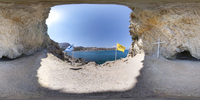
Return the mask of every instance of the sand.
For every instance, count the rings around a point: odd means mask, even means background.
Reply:
[[[130,89],[133,88],[137,81],[136,78],[139,74],[139,72],[142,67],[142,62],[141,62],[144,58],[144,54],[139,55],[133,58],[126,58],[119,60],[111,62],[105,62],[107,63],[101,65],[97,65],[93,62],[83,66],[72,66],[68,63],[62,61],[51,54],[48,54],[47,58],[42,59],[41,63],[41,67],[38,69],[38,73],[39,81],[41,85],[53,90],[61,90],[62,92],[69,93],[91,93],[96,92],[117,91],[125,91]],[[75,69],[79,69],[80,70],[75,70]]]
[[[19,58],[15,60],[0,60],[0,68],[1,72],[0,77],[1,77],[0,84],[0,97],[9,99],[16,98],[21,99],[32,98],[45,99],[53,97],[59,98],[61,99],[66,98],[71,99],[75,97],[78,98],[120,98],[129,97],[133,98],[135,97],[140,98],[151,97],[156,96],[154,97],[167,96],[165,97],[174,96],[198,96],[199,91],[200,75],[198,74],[200,70],[200,62],[190,61],[174,61],[168,60],[164,58],[157,59],[153,57],[147,56],[144,54],[139,54],[132,58],[125,58],[118,60],[115,62],[113,61],[107,62],[101,65],[97,65],[93,62],[88,63],[87,65],[81,66],[73,66],[66,62],[61,60],[52,54],[44,50],[33,55]]]

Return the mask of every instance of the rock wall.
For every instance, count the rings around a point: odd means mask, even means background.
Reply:
[[[27,5],[19,4],[9,4],[1,3],[0,6],[0,59],[2,56],[10,58],[15,58],[20,56],[24,54],[27,55],[33,54],[35,52],[41,49],[46,47],[46,45],[51,42],[50,41],[49,37],[47,34],[47,27],[45,23],[46,20],[48,16],[48,14],[50,10],[50,6],[46,5],[36,4],[25,4]]]
[[[146,54],[140,76],[137,78],[138,82],[135,90],[126,93],[131,95],[138,94],[143,94],[152,96],[152,92],[160,96],[170,95],[175,96],[193,96],[200,97],[199,90],[198,90],[200,81],[198,75],[200,69],[196,69],[199,63],[189,62],[183,62],[170,61],[163,58],[158,60],[167,64],[157,63],[158,61],[150,57],[156,55],[157,51],[157,45],[152,43],[158,42],[158,38],[166,43],[161,44],[160,51],[160,55],[172,59],[175,57],[178,52],[189,51],[193,57],[200,59],[200,44],[198,43],[200,39],[200,17],[200,8],[199,3],[186,3],[156,4],[156,1],[152,5],[147,3],[141,3],[137,0],[134,0],[138,3],[133,4],[132,0],[113,0],[109,2],[107,0],[97,1],[90,0],[86,2],[82,1],[73,1],[76,3],[85,3],[89,2],[94,3],[112,3],[128,5],[133,11],[130,16],[131,17],[130,24],[130,33],[134,41],[130,49],[130,57],[140,53],[145,52]],[[47,27],[45,23],[51,6],[56,4],[54,0],[49,1],[45,3],[32,3],[28,0],[26,4],[22,3],[18,4],[10,3],[0,3],[0,57],[16,58],[24,54],[29,55],[35,52],[46,48],[48,52],[50,52],[60,58],[64,59],[62,51],[59,49],[58,44],[51,40],[50,39],[47,33]],[[30,62],[21,64],[20,60],[14,60],[14,63],[10,62],[2,62],[1,66],[3,69],[13,67],[17,69],[17,67],[25,69],[30,68],[30,64],[36,67],[34,74],[39,67],[41,67],[41,58],[46,55],[43,55],[37,59],[31,57],[21,61]],[[15,70],[11,69],[13,71],[13,75],[19,75],[11,78],[21,79],[21,76],[27,76],[27,80],[31,78],[32,73],[16,74]],[[33,84],[32,83],[27,82],[27,89],[20,85],[21,83],[16,85],[8,84],[8,86],[16,86],[18,91],[21,87],[25,90],[29,91],[29,84]],[[11,77],[5,77],[2,73],[4,79],[1,83],[4,89],[7,84],[3,82]],[[49,64],[45,67],[49,68],[49,66],[57,68],[54,64]],[[16,93],[14,92],[9,92],[14,88],[8,88],[6,93]],[[66,0],[61,0],[59,4],[65,1],[70,3],[74,2]],[[121,62],[121,68],[125,63],[126,62]],[[36,65],[33,60],[33,59],[38,61]],[[0,97],[9,96],[0,94]],[[64,64],[64,62],[60,62],[57,64]],[[56,59],[52,59],[51,63]],[[118,73],[122,73],[121,69]],[[35,80],[34,84],[38,84]],[[52,5],[47,4],[52,2]],[[4,91],[0,91],[0,92],[5,93]],[[69,67],[73,67],[70,64]],[[37,90],[33,92],[37,93]],[[131,67],[132,68],[138,68],[136,67]],[[24,2],[23,0],[19,0]],[[149,0],[153,1],[157,0]]]
[[[102,0],[104,1],[99,2],[95,1],[87,1],[93,3],[110,3],[123,4],[129,6],[133,11],[131,14],[130,28],[130,32],[134,41],[130,50],[130,55],[133,56],[144,51],[147,54],[152,55],[156,55],[157,49],[157,45],[151,43],[157,42],[158,38],[162,41],[166,41],[166,43],[161,44],[160,52],[164,57],[173,59],[177,53],[185,51],[189,51],[193,57],[200,59],[200,54],[197,53],[200,49],[198,43],[199,38],[198,34],[199,28],[199,7],[198,3],[177,3],[169,4],[171,3],[160,2],[156,3],[156,0],[146,1],[141,2],[136,0],[134,4],[132,1],[123,1],[113,0],[109,2]],[[19,4],[3,3],[0,4],[0,16],[1,20],[0,29],[0,58],[4,56],[10,58],[15,58],[20,56],[24,54],[29,55],[43,48],[46,48],[49,43],[52,44],[47,33],[47,27],[45,21],[48,16],[49,11],[51,6],[58,4],[67,3],[77,3],[79,2],[84,3],[83,1],[71,2],[67,0],[63,0],[63,2],[50,1],[46,0],[47,4],[38,0],[33,3],[29,1],[26,2],[24,1]],[[9,2],[15,2],[10,0]],[[41,3],[35,3],[39,1]]]
[[[200,37],[200,33],[199,35],[200,29],[200,5],[197,3],[190,3],[186,4],[180,3],[174,3],[176,4],[172,4],[160,5],[156,7],[150,8],[133,8],[133,12],[131,14],[131,19],[130,32],[134,41],[135,42],[131,45],[133,46],[132,51],[132,55],[137,54],[139,51],[144,50],[146,54],[151,55],[156,55],[157,51],[157,46],[159,45],[153,44],[153,43],[157,42],[159,38],[161,40],[159,41],[164,41],[167,43],[162,43],[160,49],[160,55],[165,56],[163,57],[171,59],[175,58],[176,54],[185,51],[189,51],[193,57],[200,59],[200,43],[199,45]]]

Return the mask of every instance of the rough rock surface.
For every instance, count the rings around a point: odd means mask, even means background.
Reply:
[[[200,35],[199,33],[200,29],[200,16],[200,7],[198,3],[196,4],[174,4],[162,5],[157,7],[145,9],[145,8],[139,9],[141,8],[135,8],[133,12],[131,14],[131,21],[130,30],[132,37],[135,42],[133,45],[134,48],[132,48],[135,54],[142,49],[144,50],[146,54],[151,55],[156,55],[158,45],[152,44],[158,41],[158,39],[167,43],[161,43],[160,54],[167,58],[171,59],[175,58],[176,54],[185,51],[189,51],[193,57],[200,59],[200,43],[199,45]],[[139,47],[140,49],[137,48]]]
[[[46,46],[50,41],[49,37],[47,34],[47,27],[45,23],[45,21],[48,16],[49,10],[50,10],[49,6],[38,4],[23,5],[19,4],[0,4],[0,21],[1,19],[0,28],[0,58],[3,56],[10,58],[15,58],[21,56],[22,54],[29,55],[41,49],[46,47]]]
[[[11,97],[15,98],[36,97],[47,94],[54,94],[55,90],[58,95],[60,92],[69,93],[85,93],[102,92],[108,95],[112,91],[117,92],[116,97],[120,95],[126,97],[139,96],[137,97],[150,96],[191,96],[200,97],[199,87],[199,62],[187,61],[172,61],[164,59],[169,58],[173,59],[178,52],[189,51],[193,57],[200,59],[200,44],[198,44],[200,37],[199,33],[200,11],[199,0],[116,0],[100,0],[96,1],[92,0],[22,0],[0,0],[0,2],[8,2],[0,4],[0,17],[1,21],[0,26],[0,58],[3,56],[10,58],[15,58],[24,54],[29,55],[44,48],[48,48],[48,52],[41,52],[28,57],[24,57],[10,61],[5,61],[1,58],[0,65],[1,72],[0,77],[0,97],[4,98]],[[49,2],[53,5],[68,3],[109,3],[121,4],[129,6],[133,11],[131,14],[131,19],[130,32],[134,41],[130,50],[130,56],[135,57],[127,60],[121,60],[114,63],[111,62],[105,63],[99,66],[92,62],[80,67],[82,69],[71,69],[71,67],[75,67],[65,61],[59,59],[56,57],[63,58],[63,54],[55,42],[50,40],[47,34],[47,26],[45,25],[45,21],[48,15],[50,9]],[[162,44],[161,43],[160,54],[166,58],[154,59],[151,55],[156,55],[157,49],[157,45],[151,44],[159,40],[167,42]],[[146,52],[146,56],[141,56],[135,54]],[[184,2],[197,2],[195,3],[182,3]]]
[[[64,53],[63,53],[61,48],[59,47],[58,43],[54,42],[56,41],[51,40],[50,41],[47,45],[48,52],[52,53],[53,54],[59,58],[63,60],[65,60],[63,59],[67,60],[69,59],[64,57]]]

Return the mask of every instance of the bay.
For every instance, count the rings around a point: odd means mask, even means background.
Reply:
[[[104,51],[78,51],[74,52],[74,58],[82,58],[86,61],[93,61],[97,63],[97,64],[101,64],[106,62],[107,61],[114,61],[115,59],[115,50],[106,50]],[[130,50],[125,50],[124,52],[118,51],[117,52],[117,59],[123,58],[127,57],[127,55],[129,51]],[[66,53],[70,56],[72,56],[72,52],[70,52]]]

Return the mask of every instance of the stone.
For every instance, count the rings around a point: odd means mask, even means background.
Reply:
[[[49,6],[45,5],[37,4],[26,5],[16,4],[7,4],[1,3],[0,6],[0,21],[1,19],[0,28],[0,59],[2,56],[10,58],[15,58],[20,56],[24,54],[27,55],[33,54],[37,51],[44,49],[50,41],[50,39],[47,33],[47,25],[44,23],[47,18],[50,10]]]
[[[64,54],[62,51],[63,50],[59,47],[58,43],[54,42],[56,41],[51,40],[51,41],[47,46],[48,53],[49,52],[53,54],[59,58],[64,60],[65,59]]]
[[[20,94],[31,96],[36,93],[40,94],[40,85],[36,82],[47,81],[47,82],[41,85],[47,88],[49,83],[56,82],[51,85],[53,86],[60,81],[61,81],[72,74],[66,75],[66,72],[62,73],[67,77],[64,77],[59,73],[63,71],[67,71],[73,74],[77,74],[77,82],[73,78],[72,82],[77,83],[77,86],[80,86],[79,82],[84,81],[87,77],[89,82],[94,82],[93,79],[96,75],[101,75],[105,77],[105,81],[102,81],[100,76],[96,78],[102,82],[97,88],[101,88],[102,85],[108,86],[107,81],[118,81],[114,79],[121,78],[116,75],[123,74],[127,77],[121,77],[122,81],[111,83],[109,84],[114,85],[118,84],[127,85],[119,82],[128,82],[134,79],[135,83],[137,83],[133,91],[127,91],[128,94],[121,95],[127,97],[134,95],[138,95],[138,97],[151,96],[155,94],[159,96],[189,96],[200,97],[199,90],[199,62],[180,62],[168,60],[164,58],[174,59],[177,54],[188,50],[192,56],[200,60],[200,46],[199,42],[200,38],[199,30],[200,12],[199,0],[58,0],[0,0],[0,57],[15,58],[25,55],[35,54],[32,56],[24,57],[8,62],[1,61],[2,74],[0,85],[1,83],[0,97],[21,96]],[[134,11],[130,15],[130,34],[132,37],[133,42],[131,45],[129,55],[131,57],[135,56],[132,60],[124,61],[118,60],[116,62],[107,62],[100,67],[94,62],[90,62],[84,65],[85,68],[79,67],[88,71],[80,73],[78,71],[67,70],[72,67],[69,63],[76,60],[64,55],[58,44],[50,39],[47,33],[47,28],[45,21],[47,18],[51,7],[55,5],[64,4],[73,4],[73,3],[114,4],[118,4],[127,6]],[[151,44],[156,42],[159,38],[167,43],[161,44],[160,53],[160,59],[155,59],[151,57],[156,54],[157,50],[157,46]],[[145,57],[141,59],[136,55],[145,52]],[[78,60],[74,65],[78,66],[82,60]],[[49,82],[48,78],[56,79],[55,81]],[[128,66],[133,70],[128,70],[123,67]],[[41,53],[34,53],[41,50],[46,50]],[[103,72],[114,75],[111,77]],[[55,70],[57,70],[58,75],[54,75]],[[120,69],[116,70],[115,63]],[[38,71],[38,79],[35,77]],[[86,82],[83,82],[84,86],[87,86]],[[15,78],[17,83],[12,82]],[[79,79],[81,76],[86,78]],[[111,68],[113,70],[106,71]],[[43,76],[43,80],[39,76]],[[52,78],[48,76],[52,74]],[[87,89],[79,88],[87,91]],[[137,76],[132,76],[133,73]],[[107,80],[106,76],[110,77]],[[107,87],[112,89],[112,86]],[[98,70],[101,68],[105,70]],[[67,91],[74,92],[67,89]],[[59,85],[57,86],[62,86],[63,84]],[[122,86],[116,86],[120,88]],[[48,70],[49,68],[53,71]],[[139,65],[142,67],[137,67]],[[80,91],[71,89],[75,91]]]
[[[67,52],[64,52],[64,61],[68,62],[69,63],[74,66],[81,66],[87,64],[88,62],[81,58],[72,58],[71,56],[67,55]]]
[[[161,43],[160,54],[166,58],[173,59],[175,58],[178,53],[185,51],[189,51],[194,58],[200,59],[200,43],[199,45],[200,39],[200,33],[199,35],[200,27],[200,17],[199,19],[200,12],[200,8],[199,4],[171,4],[169,5],[162,5],[157,7],[151,8],[145,9],[147,8],[140,8],[134,9],[134,10],[131,14],[130,28],[130,32],[132,36],[133,40],[135,38],[133,45],[132,51],[134,52],[133,55],[140,53],[140,49],[144,50],[145,53],[149,55],[156,55],[157,50],[157,46],[151,44],[156,42],[160,37],[161,41],[166,41],[165,45]]]

